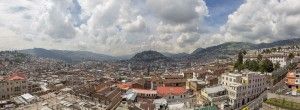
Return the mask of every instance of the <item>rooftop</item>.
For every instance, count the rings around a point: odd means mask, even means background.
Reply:
[[[144,94],[157,94],[157,91],[153,90],[141,89],[132,89],[133,92]]]
[[[175,95],[179,95],[183,94],[187,92],[187,91],[188,90],[183,87],[157,87],[157,93],[161,96],[169,95],[170,94]]]
[[[225,91],[226,90],[225,87],[224,87],[220,85],[219,86],[209,87],[203,89],[203,92],[204,90],[207,94],[216,93],[221,91]]]

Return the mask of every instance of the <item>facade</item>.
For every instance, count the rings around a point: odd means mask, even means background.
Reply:
[[[194,72],[190,71],[185,71],[187,72],[183,72],[184,78],[187,79],[192,79],[194,76]]]
[[[187,87],[192,90],[196,92],[197,91],[199,91],[206,86],[207,86],[206,82],[202,81],[203,80],[193,79],[188,79],[187,82]]]
[[[24,74],[20,73],[13,73],[13,74],[0,78],[0,100],[8,99],[14,96],[21,95],[25,93],[29,92],[29,88],[30,88],[28,84],[29,84]]]
[[[285,80],[285,82],[289,87],[290,88],[294,87],[299,88],[300,86],[300,70],[296,70],[298,71],[291,71],[287,73]]]
[[[155,99],[157,96],[157,91],[155,90],[139,89],[132,89],[133,92],[138,94],[137,95],[137,96],[142,98],[146,98]]]
[[[184,77],[183,75],[165,75],[165,77],[164,75],[162,80],[163,82],[163,86],[174,87],[186,87],[186,81],[187,81]]]
[[[257,97],[265,90],[266,90],[267,84],[265,75],[261,74],[257,72],[252,72],[246,71],[248,72],[238,73],[228,73],[221,75],[221,79],[220,83],[225,87],[228,92],[229,102],[233,109],[238,108],[247,103],[251,101]]]

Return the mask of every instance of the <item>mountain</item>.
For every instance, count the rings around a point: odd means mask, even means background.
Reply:
[[[204,49],[205,48],[198,48],[191,53],[192,54],[194,54],[198,53]]]
[[[257,45],[257,48],[268,48],[281,46],[294,45],[300,45],[300,38],[295,38],[293,39],[281,40],[270,43],[262,43]]]
[[[229,42],[214,46],[205,48],[199,48],[195,50],[195,51],[191,53],[190,58],[195,59],[199,59],[206,60],[218,58],[227,58],[231,56],[235,55],[241,50],[245,50],[258,49],[276,47],[281,46],[296,45],[300,45],[300,38],[296,38],[294,39],[282,40],[273,42],[271,43],[264,43],[256,44],[244,42]]]
[[[163,52],[162,54],[166,56],[167,57],[171,58],[175,60],[178,60],[186,58],[190,55],[187,53],[182,52],[184,53],[175,53]]]
[[[226,58],[230,56],[235,55],[242,49],[246,50],[255,48],[256,46],[255,44],[243,42],[229,42],[218,45],[202,49],[196,49],[196,51],[192,52],[191,56],[190,56],[191,58],[202,59],[206,60],[207,59],[224,58]]]
[[[35,48],[31,49],[19,50],[19,52],[28,54],[33,55],[38,57],[54,59],[58,60],[62,60],[70,63],[74,62],[87,61],[91,61],[95,60],[97,61],[112,60],[116,60],[117,58],[107,55],[101,54],[85,51],[76,51],[58,50],[49,50],[41,48]]]
[[[130,61],[137,61],[148,62],[163,61],[171,61],[172,59],[168,57],[167,57],[164,55],[156,51],[148,50],[150,51],[145,51],[138,53],[131,58]]]

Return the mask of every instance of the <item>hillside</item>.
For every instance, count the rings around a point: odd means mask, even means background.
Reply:
[[[58,50],[49,50],[41,48],[35,48],[33,49],[19,50],[19,52],[28,54],[39,57],[46,58],[55,59],[65,61],[70,63],[74,62],[87,61],[95,61],[93,60],[100,61],[109,60],[113,60],[117,59],[117,58],[110,56],[102,54],[100,54],[84,51],[76,51]]]
[[[258,49],[276,47],[280,46],[295,45],[300,45],[300,38],[296,38],[294,39],[282,40],[270,43],[252,44],[253,43],[241,42],[229,42],[214,46],[210,47],[197,49],[193,52],[190,54],[190,58],[195,59],[200,59],[205,60],[217,58],[227,58],[230,56],[235,55],[241,50],[245,50]]]
[[[131,58],[130,61],[137,61],[148,62],[163,61],[171,61],[171,58],[167,57],[164,55],[156,51],[151,51],[152,50],[148,51],[145,51],[138,53]]]

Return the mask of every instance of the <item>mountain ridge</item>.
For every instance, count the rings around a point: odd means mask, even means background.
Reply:
[[[166,56],[159,52],[151,50],[147,50],[149,51],[144,51],[136,54],[129,60],[132,61],[137,61],[148,62],[163,61],[171,61],[172,59]]]
[[[197,59],[206,60],[218,58],[228,58],[231,56],[236,55],[241,49],[245,50],[258,49],[276,47],[280,46],[293,45],[300,45],[300,38],[293,38],[295,39],[291,39],[281,40],[269,43],[265,43],[255,44],[247,42],[226,42],[218,45],[212,46],[205,48],[199,48],[195,49],[192,53],[188,54],[189,53],[177,53],[161,52],[155,53],[159,56],[163,59],[182,60],[188,59],[189,60]],[[97,61],[118,60],[131,60],[134,56],[138,54],[139,53],[122,56],[113,56],[102,54],[86,51],[79,51],[63,50],[59,50],[51,49],[49,50],[41,48],[32,48],[34,49],[30,49],[18,50],[19,52],[45,58],[49,58],[61,60],[68,62],[92,61]],[[141,53],[146,51],[141,51],[143,52],[138,52]]]
[[[73,62],[88,61],[98,61],[113,60],[117,60],[118,58],[103,54],[100,54],[87,51],[79,51],[61,50],[57,50],[53,49],[49,50],[41,48],[32,48],[34,49],[17,50],[22,53],[28,54],[39,57],[46,58],[61,60],[71,63]]]

